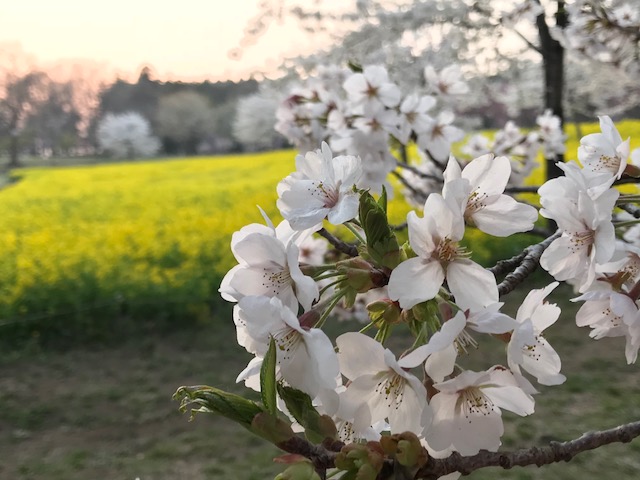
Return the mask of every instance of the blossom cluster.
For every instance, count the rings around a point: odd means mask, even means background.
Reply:
[[[465,133],[454,124],[455,118],[454,109],[457,101],[470,92],[459,66],[452,65],[438,71],[428,64],[423,71],[424,87],[421,91],[405,92],[391,79],[386,67],[371,64],[358,72],[336,66],[319,68],[319,74],[308,79],[305,86],[294,88],[278,109],[276,129],[287,138],[301,151],[311,151],[325,140],[334,152],[361,157],[363,166],[363,186],[379,194],[389,175],[399,163],[389,148],[389,137],[393,138],[401,151],[411,144],[416,146],[418,159],[403,155],[402,164],[411,163],[411,167],[403,171],[401,180],[405,186],[404,194],[416,205],[422,205],[426,198],[422,193],[432,193],[443,187],[442,167],[447,160],[453,143],[463,139]],[[509,122],[497,134],[493,142],[481,135],[471,137],[462,148],[462,152],[474,158],[485,153],[508,157],[512,164],[513,175],[510,183],[519,184],[533,170],[540,148],[548,159],[564,151],[564,137],[558,117],[548,111],[537,118],[537,128],[525,135],[514,122]]]
[[[255,356],[237,378],[258,391],[261,387],[260,374],[271,338],[277,346],[277,381],[310,395],[317,410],[332,417],[343,442],[378,438],[384,430],[392,433],[413,432],[434,455],[445,455],[454,450],[469,456],[482,449],[497,450],[503,433],[502,408],[523,416],[533,413],[535,388],[525,374],[546,386],[563,383],[560,358],[542,333],[559,318],[560,308],[544,301],[558,283],[530,292],[513,318],[501,312],[496,278],[490,271],[478,265],[460,245],[467,224],[492,235],[505,236],[530,230],[539,216],[536,209],[502,193],[512,172],[508,158],[484,154],[462,168],[454,156],[448,159],[442,191],[428,195],[421,217],[412,211],[407,216],[409,243],[400,249],[384,218],[384,199],[375,201],[365,189],[363,161],[360,157],[334,154],[325,142],[321,149],[296,158],[297,171],[282,180],[277,189],[279,197],[277,204],[284,219],[277,227],[265,216],[266,225],[252,224],[233,234],[232,250],[239,263],[226,276],[220,289],[223,297],[236,303],[234,313],[238,343]],[[300,263],[300,246],[322,227],[323,222],[346,226],[362,243],[359,256],[321,265]],[[322,328],[337,303],[353,303],[358,296],[387,285],[387,296],[367,306],[371,328],[378,329],[374,338],[360,332],[344,333],[333,344]],[[506,344],[507,362],[478,372],[461,368],[461,356],[477,343],[474,337],[484,333]],[[413,344],[398,356],[384,346],[394,328],[402,326],[413,336]]]
[[[638,74],[637,57],[637,51],[640,40],[640,10],[636,4],[618,2],[613,5],[607,5],[600,1],[588,0],[579,0],[566,4],[566,10],[571,20],[566,28],[554,30],[555,36],[568,48],[600,61],[610,63],[633,74]]]
[[[536,384],[552,386],[564,383],[560,356],[545,337],[545,331],[560,318],[561,308],[547,300],[562,280],[574,285],[583,304],[577,314],[576,325],[592,327],[591,337],[625,336],[627,362],[635,362],[640,345],[640,240],[637,216],[629,218],[623,206],[640,199],[639,195],[622,195],[614,185],[624,177],[640,177],[640,149],[630,151],[630,139],[623,140],[609,117],[600,117],[601,132],[583,136],[577,154],[579,162],[558,163],[565,175],[548,181],[539,188],[540,209],[504,193],[508,187],[521,184],[535,166],[540,147],[547,159],[564,152],[564,138],[558,118],[547,112],[537,118],[538,129],[525,134],[511,122],[491,141],[475,136],[461,150],[472,159],[464,163],[450,154],[452,141],[462,138],[450,112],[428,113],[442,99],[466,92],[456,68],[438,73],[428,67],[424,74],[434,96],[413,94],[404,97],[382,67],[366,67],[360,72],[327,68],[311,88],[296,92],[280,110],[280,127],[301,148],[318,141],[322,147],[296,156],[296,170],[278,183],[276,204],[283,219],[276,227],[263,211],[265,223],[247,225],[232,236],[231,249],[238,263],[223,279],[219,292],[233,304],[238,343],[254,356],[236,380],[264,394],[270,364],[276,384],[307,396],[315,414],[329,418],[337,439],[347,444],[380,439],[383,432],[402,434],[410,431],[434,458],[457,452],[467,457],[483,450],[497,451],[503,434],[502,409],[522,416],[534,413]],[[475,263],[463,240],[469,227],[499,238],[529,231],[546,219],[559,229],[540,244],[539,262],[557,281],[529,292],[513,316],[502,312],[501,286],[494,271]],[[406,216],[407,242],[402,246],[387,218],[386,176],[397,167],[393,145],[415,145],[424,155],[422,167],[402,162],[405,173],[396,175],[420,212],[411,210]],[[331,339],[323,328],[333,317],[358,304],[365,327]],[[466,352],[492,343],[507,352],[503,364],[466,369]],[[288,415],[297,430],[308,432],[300,412],[294,412],[282,390],[278,390],[277,408]],[[337,250],[326,264],[327,238]],[[508,271],[513,273],[529,254],[526,250]],[[482,334],[491,339],[479,343]],[[402,346],[391,351],[389,344]]]
[[[623,141],[610,117],[604,116],[600,118],[601,132],[583,137],[578,152],[579,165],[574,162],[559,165],[566,175],[546,182],[539,190],[542,216],[556,221],[562,235],[551,243],[540,259],[540,265],[558,280],[570,282],[582,295],[574,300],[585,302],[578,312],[576,320],[578,325],[592,327],[591,336],[596,339],[623,335],[626,339],[626,358],[628,363],[636,362],[640,341],[640,235],[626,235],[627,241],[616,241],[614,219],[614,208],[628,200],[620,197],[620,193],[612,184],[625,173],[636,176],[640,162],[640,149],[630,152],[630,138]]]

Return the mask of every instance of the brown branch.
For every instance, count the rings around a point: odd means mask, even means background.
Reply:
[[[357,248],[353,245],[345,242],[341,240],[329,233],[325,228],[321,228],[317,233],[329,241],[334,248],[343,253],[352,257],[358,256],[358,252]]]
[[[619,179],[614,181],[613,185],[620,185],[625,184],[640,183],[640,179],[635,177],[627,176],[623,176],[623,177]]]
[[[434,480],[450,473],[459,472],[466,476],[476,470],[487,467],[500,467],[504,469],[509,469],[518,466],[536,465],[537,467],[563,461],[567,462],[580,453],[598,448],[611,443],[627,443],[640,436],[640,420],[618,426],[611,429],[585,433],[576,439],[565,442],[552,442],[546,447],[532,447],[510,452],[491,452],[484,450],[475,455],[465,457],[455,452],[448,457],[440,459],[429,458],[427,463],[416,472],[412,479]],[[324,474],[328,468],[335,468],[335,459],[343,444],[339,442],[315,445],[300,437],[296,436],[278,445],[282,450],[292,453],[303,455],[311,460],[319,473]],[[387,459],[384,464],[392,464],[392,460]]]
[[[540,466],[563,461],[567,462],[579,453],[617,442],[628,443],[640,435],[640,420],[607,430],[586,433],[576,439],[565,442],[551,442],[548,446],[540,448],[532,447],[511,452],[494,452],[482,451],[475,456],[463,457],[456,453],[444,459],[436,459],[430,458],[428,463],[420,469],[414,478],[429,480],[457,471],[466,475],[478,469],[491,466],[509,469],[515,466],[522,466],[533,465]]]
[[[558,231],[541,242],[530,246],[525,249],[526,254],[521,260],[519,266],[505,277],[503,281],[498,286],[498,291],[500,296],[506,295],[512,291],[530,275],[538,266],[540,258],[547,247],[556,239],[560,237],[562,232]],[[514,259],[510,259],[503,262],[510,262]],[[497,265],[492,268],[498,268],[498,263]],[[505,268],[502,265],[499,269]]]

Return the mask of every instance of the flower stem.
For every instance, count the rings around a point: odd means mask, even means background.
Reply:
[[[322,288],[319,293],[319,297],[323,297],[321,296],[330,288],[342,282],[346,277],[347,276],[342,276],[342,277],[331,283]]]
[[[614,227],[617,228],[625,227],[640,224],[640,219],[636,219],[632,220],[624,221],[614,223]]]
[[[348,222],[344,224],[362,244],[366,244],[366,242],[354,226]]]
[[[316,324],[316,328],[321,328],[333,309],[344,296],[346,292],[343,289],[338,291],[328,305],[325,310]]]
[[[631,203],[640,201],[640,194],[632,194],[628,195],[623,195],[619,197],[616,201],[616,205],[624,204],[627,203]]]

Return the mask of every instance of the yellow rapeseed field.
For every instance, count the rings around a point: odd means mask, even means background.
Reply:
[[[216,303],[219,281],[234,261],[229,249],[230,235],[247,223],[263,222],[256,205],[265,209],[276,222],[280,220],[275,204],[277,182],[294,169],[295,151],[286,150],[260,154],[139,162],[67,168],[34,168],[15,171],[18,181],[0,192],[0,329],[18,328],[30,337],[48,331],[66,335],[79,326],[96,335],[115,318],[139,320],[162,318],[168,321],[208,318],[211,309]],[[640,146],[640,121],[618,123],[622,135],[635,137],[634,147]],[[402,223],[407,209],[402,201],[396,200],[389,206],[393,223]],[[491,253],[491,245],[478,239],[474,249],[486,257]],[[567,159],[576,158],[577,140],[573,134],[568,143]],[[583,125],[583,134],[600,131],[597,124]],[[537,171],[530,181],[535,184],[541,181],[543,173]],[[96,317],[105,320],[98,326],[94,325]],[[567,127],[569,134],[576,132],[571,125]]]

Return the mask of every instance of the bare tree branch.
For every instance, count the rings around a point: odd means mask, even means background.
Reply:
[[[579,438],[565,442],[551,442],[547,447],[533,447],[510,452],[491,452],[484,450],[475,455],[465,457],[456,452],[446,458],[438,459],[430,457],[425,465],[416,472],[412,479],[434,480],[450,473],[459,472],[466,476],[476,470],[487,467],[500,467],[504,469],[509,469],[518,466],[536,465],[537,467],[563,461],[567,462],[580,453],[598,448],[611,443],[627,443],[640,436],[640,420],[618,426],[612,429],[584,433]],[[278,445],[282,450],[302,455],[310,459],[321,474],[326,474],[326,469],[335,467],[335,458],[343,445],[340,441],[333,444],[314,445],[303,438],[296,436]],[[393,460],[386,460],[390,465]]]
[[[456,453],[444,459],[431,459],[413,478],[429,480],[457,471],[466,475],[480,468],[495,466],[507,469],[517,466],[535,465],[540,466],[563,461],[568,462],[576,455],[585,451],[595,449],[608,444],[618,442],[627,443],[640,435],[640,420],[607,430],[586,433],[576,439],[565,442],[552,442],[545,448],[532,447],[511,452],[494,452],[482,451],[475,456],[463,457]]]
[[[634,217],[636,218],[640,218],[640,207],[634,206],[636,205],[626,204],[621,204],[616,206],[630,214]]]
[[[321,228],[317,233],[329,241],[334,248],[343,253],[352,257],[358,256],[358,252],[357,248],[353,245],[345,242],[341,240],[329,233],[325,228]]]
[[[562,232],[558,231],[538,244],[531,245],[524,250],[525,256],[520,260],[520,264],[512,273],[508,274],[498,286],[498,291],[501,297],[511,292],[531,274],[538,266],[540,258],[547,247],[556,239],[560,237]],[[493,268],[503,269],[507,264],[506,262],[511,262],[510,266],[518,263],[514,261],[515,257],[504,262],[504,264],[498,264]]]
[[[431,179],[443,183],[443,178],[437,176],[432,174],[426,173],[420,170],[416,167],[405,162],[397,161],[397,166],[407,170],[422,178]]]
[[[542,55],[542,51],[540,47],[536,45],[529,40],[520,32],[516,29],[515,28],[511,30],[517,35],[532,49],[538,53]]]

